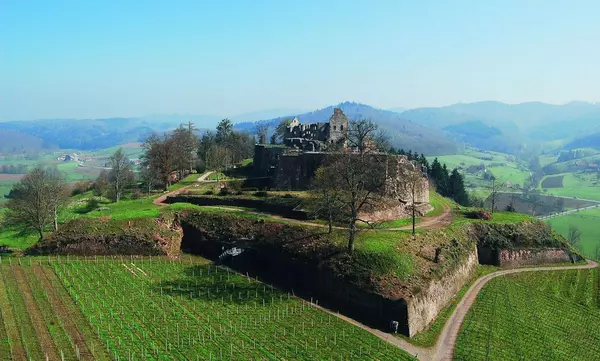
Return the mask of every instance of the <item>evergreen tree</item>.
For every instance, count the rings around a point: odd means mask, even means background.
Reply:
[[[427,173],[429,173],[429,163],[427,159],[424,155],[425,154],[421,154],[419,159],[419,163],[424,166],[427,170]]]
[[[455,168],[449,177],[448,196],[455,200],[455,201],[461,205],[466,206],[470,203],[469,202],[468,195],[465,188],[463,176],[459,173],[457,169]]]

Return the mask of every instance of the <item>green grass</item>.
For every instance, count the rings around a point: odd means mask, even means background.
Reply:
[[[0,230],[0,246],[7,246],[12,249],[21,250],[25,249],[33,245],[38,241],[38,237],[34,235],[24,236],[19,236],[14,232],[3,229],[4,230]]]
[[[194,174],[190,174],[184,178],[180,181],[170,186],[168,190],[173,191],[193,184],[196,183],[201,174],[197,174],[193,173]]]
[[[465,178],[465,184],[473,190],[476,190],[489,187],[489,182],[483,179],[483,172],[473,173],[466,172],[466,168],[470,166],[477,166],[483,163],[496,177],[499,180],[503,182],[509,181],[513,184],[523,185],[525,180],[529,177],[529,170],[519,164],[513,156],[506,154],[495,152],[479,152],[469,148],[462,154],[449,155],[437,157],[442,164],[446,164],[449,170],[458,168]],[[428,157],[431,163],[435,157]],[[484,159],[480,158],[490,158],[491,156],[492,160]]]
[[[224,173],[220,172],[214,172],[207,177],[207,180],[212,180],[214,181],[218,180],[220,181],[225,180],[228,178]]]
[[[540,164],[543,167],[550,164],[555,163],[557,162],[558,158],[558,156],[554,155],[541,155],[539,156]]]
[[[474,210],[470,208],[464,208],[459,212],[455,212],[453,220],[453,225],[459,225],[469,223],[495,223],[506,224],[526,222],[530,222],[534,220],[531,216],[525,214],[513,212],[496,211],[493,215],[491,220],[487,221],[483,220],[472,219],[467,217],[468,213]]]
[[[591,209],[553,218],[546,221],[554,229],[561,234],[566,237],[568,234],[570,226],[576,226],[581,232],[581,240],[578,249],[586,256],[594,258],[596,257],[596,247],[600,247],[600,229],[598,226],[600,223],[600,209]]]
[[[583,199],[587,199],[600,201],[600,183],[594,184],[592,183],[598,181],[596,174],[568,173],[564,173],[563,184],[563,188],[548,188],[547,193],[561,196],[572,197],[577,197]]]
[[[484,287],[466,317],[457,340],[454,356],[454,360],[558,360],[594,360],[600,352],[600,311],[598,307],[598,269],[573,271],[537,272],[499,277],[492,280]]]
[[[98,336],[108,347],[115,358],[128,359],[130,354],[136,359],[208,359],[254,360],[259,359],[332,360],[344,359],[415,360],[410,355],[365,331],[288,294],[223,268],[217,268],[201,260],[185,262],[134,260],[101,261],[97,262],[81,261],[53,262],[51,266]],[[107,273],[111,275],[112,282],[105,282]]]

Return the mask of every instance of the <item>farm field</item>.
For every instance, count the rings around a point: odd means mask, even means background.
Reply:
[[[0,308],[2,319],[0,354],[2,360],[16,359],[53,360],[155,360],[185,359],[190,360],[350,360],[415,360],[411,356],[365,331],[323,311],[311,304],[259,282],[210,264],[200,258],[186,258],[184,262],[161,259],[106,259],[99,257],[85,260],[32,258],[11,259],[12,265],[2,258],[0,285]],[[111,282],[106,282],[106,275],[111,275]]]
[[[564,175],[555,175],[551,176],[545,176],[541,182],[541,188],[545,189],[552,188],[561,188],[563,187],[563,183]]]
[[[598,180],[595,174],[571,173],[565,173],[562,182],[562,188],[547,188],[547,193],[557,195],[571,197],[577,197],[583,199],[597,200],[600,201],[600,184],[596,183]],[[548,179],[547,176],[542,182]]]
[[[492,152],[479,152],[472,149],[468,149],[462,154],[441,156],[437,157],[439,162],[447,165],[448,169],[458,168],[464,176],[467,184],[470,188],[480,189],[490,187],[489,182],[484,181],[482,172],[471,173],[466,170],[470,166],[477,166],[483,163],[491,173],[495,175],[497,179],[503,182],[509,181],[513,184],[523,185],[525,181],[530,175],[528,170],[522,167],[515,161],[514,157],[507,154]],[[432,162],[435,157],[428,157],[429,162]]]
[[[108,159],[119,147],[114,147],[96,151],[62,150],[55,152],[26,157],[22,155],[10,156],[0,156],[0,166],[5,165],[24,165],[30,169],[39,164],[46,165],[55,165],[64,175],[68,182],[74,182],[84,180],[93,180],[97,178]],[[3,195],[9,192],[13,184],[21,178],[24,174],[4,174],[0,173],[0,208],[4,202]],[[85,162],[83,166],[78,166],[76,161],[65,162],[57,160],[59,156],[73,153],[80,154],[94,158],[91,162]],[[132,159],[139,158],[143,151],[141,147],[141,143],[129,143],[122,146],[125,153]]]
[[[596,258],[596,246],[600,247],[600,233],[598,230],[598,225],[600,221],[600,209],[591,209],[553,218],[546,221],[555,230],[564,236],[568,236],[569,226],[576,226],[581,232],[581,239],[579,248],[583,253],[585,255],[592,258]]]
[[[600,310],[598,306],[598,290],[599,274],[597,268],[592,270],[582,270],[526,273],[495,278],[488,283],[477,297],[475,303],[467,315],[461,328],[454,354],[454,360],[595,360],[600,352]]]

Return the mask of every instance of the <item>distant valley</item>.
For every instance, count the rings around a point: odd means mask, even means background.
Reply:
[[[327,121],[334,107],[340,107],[350,119],[369,118],[375,121],[388,136],[393,146],[431,155],[444,155],[455,154],[466,146],[490,151],[517,154],[525,148],[534,147],[547,150],[572,149],[587,147],[600,147],[600,104],[579,102],[557,105],[534,102],[511,105],[493,101],[448,105],[447,106],[410,109],[394,108],[386,110],[355,102],[346,102],[312,111],[283,108],[262,110],[230,116],[236,128],[254,134],[257,124],[267,124],[273,129],[282,119],[298,117],[301,122],[322,122]],[[227,116],[211,115],[173,114],[126,118],[84,119],[56,119],[4,122],[0,123],[0,139],[11,139],[1,143],[0,153],[20,153],[24,144],[34,145],[28,151],[55,149],[73,149],[90,150],[106,148],[129,142],[139,142],[153,132],[159,133],[174,129],[182,123],[193,121],[199,132],[215,126],[218,121]]]

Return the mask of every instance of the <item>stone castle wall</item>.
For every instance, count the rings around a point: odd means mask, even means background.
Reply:
[[[546,249],[530,249],[501,250],[498,255],[498,264],[502,267],[516,267],[526,265],[532,265],[550,263],[556,263],[571,262],[572,258],[571,252],[567,250],[554,248]]]
[[[477,251],[475,248],[465,261],[454,270],[450,272],[438,280],[432,280],[426,289],[412,299],[408,301],[408,321],[409,337],[412,337],[418,333],[428,328],[431,323],[435,320],[441,310],[446,307],[449,303],[458,293],[467,282],[471,279],[478,264],[478,256]]]

